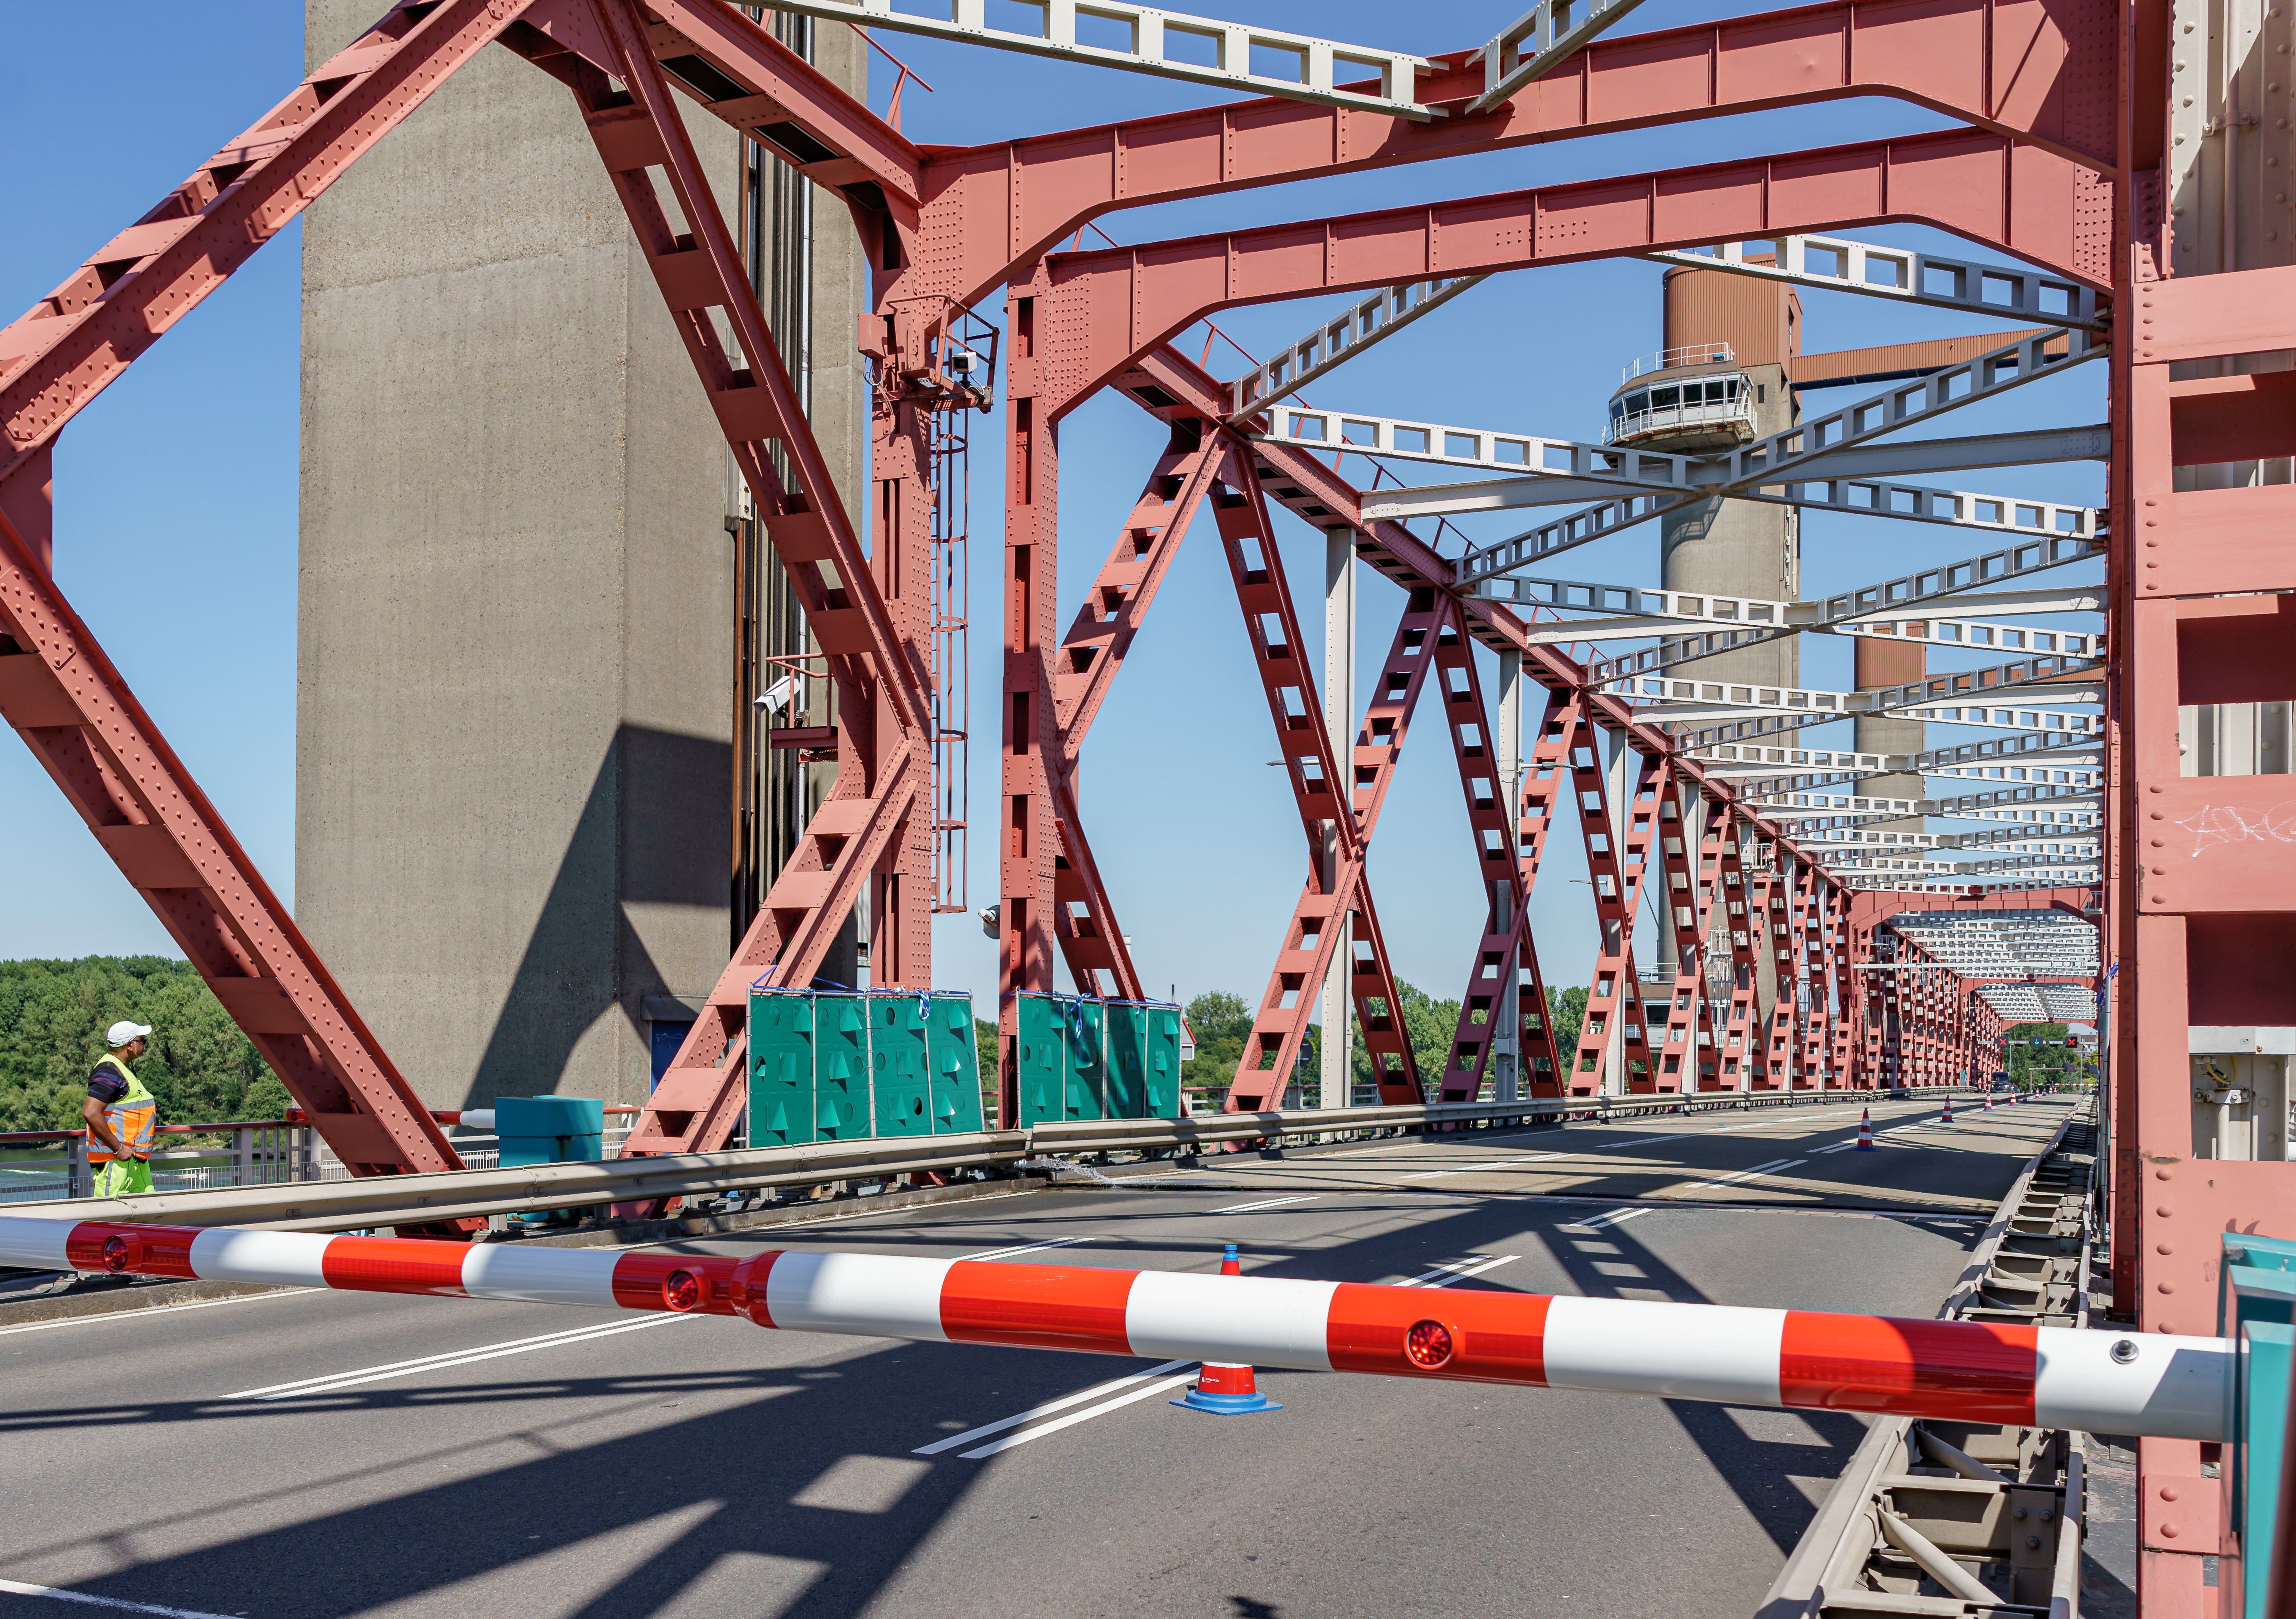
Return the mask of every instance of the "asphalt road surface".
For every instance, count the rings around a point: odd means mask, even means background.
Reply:
[[[304,1615],[1006,1615],[1305,1619],[1311,1615],[1749,1615],[1862,1433],[1862,1419],[1611,1395],[1275,1371],[1259,1378],[1283,1411],[1226,1419],[1173,1408],[1192,1367],[1062,1353],[768,1332],[732,1318],[643,1316],[464,1300],[301,1291],[0,1329],[0,1410],[8,1504],[0,1522],[0,1615],[62,1615],[67,1590],[78,1613],[156,1611],[275,1619]],[[1791,1109],[1386,1143],[864,1218],[682,1246],[705,1252],[814,1247],[1207,1271],[1233,1239],[1254,1273],[1929,1316],[1948,1291],[1995,1201],[2063,1116],[2054,1104],[1936,1122],[1933,1107],[1876,1108],[1882,1151],[1828,1150],[1855,1134],[1857,1110]]]

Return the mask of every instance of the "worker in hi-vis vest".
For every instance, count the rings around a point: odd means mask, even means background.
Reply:
[[[124,1019],[114,1023],[107,1033],[108,1053],[97,1061],[89,1077],[83,1115],[86,1122],[86,1154],[95,1173],[94,1196],[108,1198],[153,1190],[149,1163],[156,1126],[156,1100],[128,1065],[145,1052],[152,1028]]]

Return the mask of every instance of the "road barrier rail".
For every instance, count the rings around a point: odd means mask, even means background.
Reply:
[[[1800,1090],[1790,1092],[1659,1094],[1202,1115],[1182,1119],[1063,1121],[1018,1130],[929,1137],[890,1138],[319,1182],[283,1182],[101,1198],[7,1204],[10,1214],[208,1227],[251,1226],[286,1231],[348,1231],[520,1212],[717,1196],[736,1191],[1006,1170],[1024,1160],[1128,1152],[1168,1156],[1322,1136],[1354,1136],[1415,1130],[1431,1132],[1730,1108],[1872,1100],[1877,1092]],[[1965,1087],[1931,1087],[1907,1093],[1917,1099],[1965,1094]]]
[[[736,1316],[768,1329],[1316,1370],[1625,1393],[1752,1406],[1839,1410],[1953,1421],[2080,1428],[2213,1442],[2223,1438],[2236,1353],[2222,1340],[1959,1321],[1913,1321],[1777,1309],[1259,1277],[854,1253],[769,1250],[742,1256],[518,1246],[0,1215],[0,1263],[181,1279]]]

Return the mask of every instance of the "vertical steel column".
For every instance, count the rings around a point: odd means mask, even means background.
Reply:
[[[1061,744],[1051,652],[1056,645],[1058,429],[1040,419],[1037,405],[1044,386],[1037,324],[1044,290],[1040,267],[1035,278],[1008,288],[1007,439],[1004,587],[1004,649],[1001,725],[999,1045],[999,1117],[1003,1127],[1013,1128],[1020,1119],[1015,1054],[1018,993],[1049,993],[1054,986],[1054,925],[1060,833],[1049,777]]]
[[[1343,524],[1325,527],[1324,686],[1324,723],[1328,732],[1334,739],[1350,734],[1356,716],[1357,588],[1354,529]],[[1333,923],[1335,948],[1321,989],[1320,1105],[1326,1108],[1349,1106],[1351,1095],[1352,912],[1342,911]],[[1326,830],[1325,864],[1337,862],[1337,828]]]
[[[1505,842],[1511,846],[1521,786],[1522,654],[1511,647],[1498,653],[1498,699],[1493,747]],[[1492,1014],[1492,1075],[1496,1100],[1504,1103],[1517,1101],[1521,1094],[1521,1067],[1522,1059],[1520,952],[1510,949],[1504,952]],[[1513,848],[1506,849],[1511,879],[1504,890],[1518,913],[1527,903],[1528,893],[1518,871]],[[1497,885],[1486,884],[1494,895],[1503,891]]]

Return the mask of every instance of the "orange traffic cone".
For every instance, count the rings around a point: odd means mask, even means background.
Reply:
[[[1872,1131],[1870,1117],[1870,1107],[1864,1110],[1857,1137],[1854,1150],[1869,1151],[1876,1150]]]
[[[1950,1094],[1945,1098],[1942,1123],[1948,1124],[1954,1123]]]
[[[1251,1365],[1204,1361],[1198,1378],[1183,1398],[1171,1401],[1171,1404],[1215,1414],[1233,1415],[1281,1410],[1281,1406],[1256,1390],[1254,1370]],[[1223,1276],[1241,1276],[1241,1265],[1236,1244],[1226,1244],[1221,1271]]]
[[[1985,1092],[1985,1099],[1982,1110],[1988,1111],[1992,1109],[1991,1092]]]

